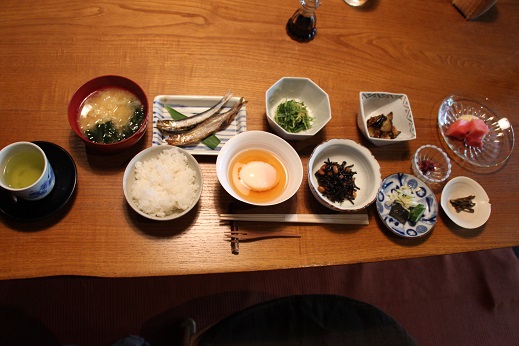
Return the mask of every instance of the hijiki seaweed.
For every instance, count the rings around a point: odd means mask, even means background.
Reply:
[[[341,203],[346,200],[350,201],[353,205],[356,197],[356,191],[360,189],[359,187],[355,185],[355,180],[354,175],[358,173],[352,170],[353,164],[348,166],[345,160],[340,164],[337,162],[333,162],[328,158],[315,174],[318,182],[318,191],[331,201]]]

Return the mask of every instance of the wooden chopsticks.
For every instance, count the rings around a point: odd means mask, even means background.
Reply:
[[[248,240],[266,238],[300,238],[302,235],[285,231],[273,231],[269,232],[269,231],[264,232],[252,231],[237,231],[235,232],[225,232],[224,235],[229,238],[233,239],[244,240]]]
[[[369,224],[368,214],[362,214],[220,214],[220,220],[245,221],[281,222],[302,223],[340,224],[367,225]]]

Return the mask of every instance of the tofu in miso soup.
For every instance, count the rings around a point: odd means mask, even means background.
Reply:
[[[106,88],[95,92],[85,99],[80,108],[78,123],[82,133],[88,139],[94,142],[101,143],[113,143],[121,141],[129,137],[137,131],[145,118],[144,108],[141,102],[134,94],[127,90],[118,88]]]

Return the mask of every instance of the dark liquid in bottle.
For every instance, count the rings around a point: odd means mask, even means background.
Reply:
[[[311,17],[306,17],[302,15],[298,15],[294,21],[291,17],[287,22],[286,29],[287,34],[294,40],[300,42],[307,42],[311,41],[314,37],[316,33],[315,18]]]

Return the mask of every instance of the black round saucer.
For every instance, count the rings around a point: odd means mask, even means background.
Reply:
[[[55,185],[52,191],[47,196],[40,200],[34,201],[29,201],[14,197],[10,192],[4,189],[0,188],[0,211],[7,216],[22,221],[31,221],[41,219],[50,216],[66,205],[75,190],[77,182],[77,171],[75,163],[73,159],[68,152],[61,147],[53,143],[42,141],[32,142],[39,146],[45,153],[55,173]]]

